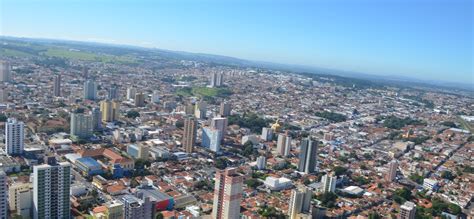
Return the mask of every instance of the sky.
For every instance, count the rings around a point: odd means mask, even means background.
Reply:
[[[244,59],[318,67],[380,75],[396,75],[428,80],[469,83],[474,85],[473,14],[473,0],[202,0],[70,0],[0,0],[0,35],[39,38],[64,39],[133,45],[147,47],[230,56]]]

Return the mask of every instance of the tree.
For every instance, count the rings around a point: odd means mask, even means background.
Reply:
[[[368,216],[368,219],[381,219],[382,217],[376,212],[370,212]]]
[[[347,170],[346,168],[340,166],[336,166],[333,168],[333,172],[334,171],[336,176],[338,176],[346,174]]]
[[[140,116],[139,112],[132,110],[131,110],[127,112],[126,115],[127,118],[131,118],[134,119]]]
[[[335,193],[329,192],[325,192],[327,193],[323,193],[318,196],[317,197],[318,200],[321,201],[321,204],[326,207],[331,208],[335,206],[335,202],[337,199],[337,195]]]
[[[441,175],[442,178],[450,180],[453,180],[456,176],[453,175],[451,171],[445,170],[447,171],[443,171]]]
[[[252,178],[247,180],[246,179],[245,184],[249,187],[255,189],[259,186],[263,184],[257,179]]]
[[[223,158],[218,158],[220,159],[217,159],[215,163],[215,167],[219,169],[224,169],[226,168],[228,164],[226,163],[228,163],[227,159]]]
[[[158,214],[157,212],[156,219],[163,219],[164,217],[162,213],[160,211]]]

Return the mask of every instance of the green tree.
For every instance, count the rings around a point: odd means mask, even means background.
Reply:
[[[134,119],[140,116],[139,112],[132,110],[131,110],[127,112],[126,115],[127,118],[131,118]]]

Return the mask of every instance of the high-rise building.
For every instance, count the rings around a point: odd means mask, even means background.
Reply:
[[[0,170],[0,219],[7,219],[8,213],[8,206],[7,187],[7,177],[4,171],[2,170]]]
[[[92,118],[92,128],[94,131],[101,130],[102,128],[102,114],[99,108],[95,107],[90,111],[90,115]]]
[[[33,213],[34,219],[45,218],[64,218],[66,219],[71,218],[70,213],[70,185],[71,183],[70,174],[71,165],[67,162],[62,162],[58,163],[54,157],[48,157],[45,164],[34,166],[33,171],[34,180],[33,185]]]
[[[220,130],[213,128],[202,128],[202,146],[208,148],[212,151],[217,152],[220,150],[220,146],[221,136],[222,135]]]
[[[5,145],[6,151],[8,155],[18,155],[23,153],[24,145],[24,123],[13,118],[9,118],[6,123],[5,126]]]
[[[8,102],[9,92],[7,88],[0,88],[0,103],[3,103]]]
[[[200,101],[195,104],[195,117],[199,119],[203,119],[206,118],[207,110],[207,103],[203,101]]]
[[[6,61],[0,61],[0,82],[11,82],[12,80],[12,75],[10,65],[10,63]]]
[[[140,93],[135,94],[134,101],[135,108],[136,107],[141,107],[145,106],[145,96],[144,94],[140,92]]]
[[[108,219],[123,219],[124,217],[124,204],[121,202],[117,200],[114,200],[114,201],[107,203],[106,204],[108,215]]]
[[[264,127],[262,128],[261,139],[264,141],[268,141],[272,140],[273,136],[273,130],[270,128]]]
[[[119,94],[118,87],[115,85],[113,85],[109,88],[108,93],[108,98],[106,99],[111,100],[118,100],[119,98]]]
[[[400,207],[399,219],[413,219],[415,218],[416,210],[416,206],[413,202],[407,201]]]
[[[298,214],[303,213],[309,213],[311,209],[311,206],[312,192],[306,187],[298,189],[296,189],[292,190],[289,206],[288,213],[290,219],[294,219],[298,218]]]
[[[222,141],[224,138],[227,131],[228,121],[228,119],[227,118],[219,117],[215,117],[217,118],[213,118],[211,122],[211,127],[220,131],[220,139],[218,140]]]
[[[243,178],[242,176],[237,174],[236,168],[227,168],[229,169],[218,171],[216,173],[213,208],[212,213],[212,219],[236,219],[240,218],[240,206],[242,194]]]
[[[154,90],[156,91],[153,91],[152,98],[152,102],[155,103],[159,103],[160,101],[160,92],[158,90]]]
[[[219,116],[226,117],[231,115],[231,103],[227,102],[221,102],[220,107],[219,113],[221,115]]]
[[[90,100],[94,100],[96,99],[97,91],[97,85],[94,81],[90,80],[87,80],[84,84],[84,99]]]
[[[210,83],[210,87],[219,87],[223,85],[223,73],[221,72],[213,72],[211,75]]]
[[[61,75],[56,75],[54,78],[54,83],[53,92],[54,96],[58,97],[61,96]]]
[[[266,157],[264,156],[259,156],[257,159],[257,169],[260,170],[264,170],[266,167]]]
[[[287,157],[285,156],[289,156],[291,147],[291,136],[285,133],[285,134],[282,133],[278,135],[277,144],[277,153],[282,156]]]
[[[119,102],[113,101],[105,100],[100,102],[100,110],[102,114],[101,118],[102,120],[102,122],[113,122],[119,119],[120,106]]]
[[[323,193],[335,192],[336,186],[336,182],[337,178],[328,174],[327,174],[322,177],[321,181],[323,185],[322,190]]]
[[[187,103],[189,104],[186,104],[184,110],[186,115],[193,115],[195,110],[195,106],[191,103]]]
[[[300,149],[299,160],[298,170],[307,174],[314,173],[316,168],[317,160],[317,142],[314,141],[308,138],[302,140]]]
[[[33,197],[33,185],[30,183],[26,183],[16,182],[11,185],[8,190],[8,194],[10,211],[14,211],[18,213],[17,214],[22,216],[22,218],[30,218],[32,213],[33,201],[32,203]]]
[[[136,89],[132,87],[128,87],[130,88],[127,88],[127,100],[130,100],[135,98],[136,93]]]
[[[187,153],[191,153],[193,152],[193,148],[195,144],[196,140],[197,126],[197,121],[196,119],[192,117],[187,117],[189,118],[185,118],[184,123],[184,130],[183,135],[182,144],[185,149],[185,150]]]
[[[393,182],[391,181],[395,180],[398,166],[398,163],[394,160],[389,163],[389,167],[388,171],[385,176],[385,180],[389,182]]]
[[[87,115],[83,113],[71,113],[70,129],[70,133],[71,135],[76,136],[80,138],[86,138],[91,136],[92,135],[93,127],[93,120],[91,115]]]

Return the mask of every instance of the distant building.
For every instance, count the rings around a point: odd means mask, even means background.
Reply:
[[[399,219],[413,219],[415,218],[416,210],[416,206],[413,202],[407,201],[400,207]]]
[[[135,94],[134,101],[135,107],[144,107],[145,105],[145,96],[144,94],[140,92],[140,93]]]
[[[394,160],[389,163],[389,168],[387,174],[386,172],[385,180],[389,182],[393,182],[391,181],[395,180],[398,166],[398,162],[397,164],[396,160]]]
[[[261,139],[264,141],[268,141],[272,140],[273,136],[273,130],[271,128],[263,127],[262,130]]]
[[[423,181],[423,189],[430,191],[437,190],[438,188],[438,182],[435,180],[427,178],[426,177]]]
[[[10,63],[6,61],[0,61],[0,82],[11,82],[12,80],[12,75],[11,70]]]
[[[150,148],[148,145],[138,144],[140,145],[131,144],[127,146],[127,154],[128,154],[134,158],[137,159],[147,159],[149,155]]]
[[[196,140],[197,128],[197,123],[196,119],[192,117],[189,117],[184,120],[184,131],[183,135],[182,144],[185,149],[185,150],[187,153],[191,153],[193,152],[193,148],[195,144]]]
[[[135,98],[136,93],[136,89],[132,87],[128,87],[130,88],[127,88],[127,100],[130,100]]]
[[[104,172],[100,163],[99,163],[94,159],[90,157],[82,157],[84,158],[80,158],[76,159],[75,164],[76,166],[79,170],[84,176],[90,176],[103,174]]]
[[[195,104],[195,117],[199,119],[204,119],[206,118],[207,110],[207,103],[203,101],[200,101]]]
[[[5,172],[1,170],[0,171],[0,218],[2,219],[6,219],[8,215],[8,210],[7,183],[7,176]]]
[[[57,75],[54,77],[54,81],[53,92],[54,96],[58,97],[61,96],[61,75]]]
[[[118,89],[116,85],[113,85],[109,88],[108,93],[107,99],[110,100],[118,100],[119,98],[119,94]]]
[[[94,131],[101,130],[102,128],[102,114],[99,108],[95,107],[90,111],[90,115],[92,119],[92,127]]]
[[[100,103],[100,110],[102,114],[102,122],[113,122],[118,120],[119,118],[120,106],[119,102],[105,100]]]
[[[92,117],[91,115],[87,115],[83,113],[71,113],[70,120],[70,133],[71,135],[76,136],[80,138],[87,138],[91,136],[93,130]]]
[[[299,214],[302,213],[309,213],[311,208],[312,191],[305,187],[304,188],[292,190],[289,206],[288,213],[289,218],[292,219],[297,219]]]
[[[44,165],[33,166],[33,204],[34,208],[33,211],[34,219],[45,218],[63,218],[67,219],[71,218],[70,211],[70,199],[69,195],[70,193],[71,175],[70,171],[71,167],[69,163],[65,162],[57,163],[55,157],[49,157]]]
[[[277,191],[285,189],[287,189],[293,186],[292,180],[283,177],[279,178],[269,176],[265,179],[264,183],[267,188],[273,191]]]
[[[243,145],[249,141],[254,145],[258,144],[259,142],[258,137],[255,135],[246,135],[242,137],[241,144]]]
[[[266,167],[266,157],[264,156],[259,156],[257,159],[257,165],[256,165],[258,170],[264,170]]]
[[[91,100],[96,100],[97,98],[97,85],[94,81],[90,80],[87,80],[84,84],[84,99]]]
[[[202,146],[208,148],[212,151],[217,152],[220,150],[220,142],[221,136],[222,134],[220,130],[213,128],[202,128]]]
[[[223,73],[221,72],[213,72],[211,75],[210,83],[210,87],[219,87],[223,85]]]
[[[219,112],[220,116],[225,117],[227,117],[231,115],[231,107],[232,109],[231,103],[227,102],[221,102]]]
[[[160,101],[160,92],[158,90],[154,90],[156,91],[153,91],[152,98],[151,98],[153,103],[159,103]]]
[[[282,156],[287,157],[285,156],[289,156],[291,147],[291,136],[290,136],[287,134],[280,134],[278,135],[277,144],[277,153]]]
[[[211,127],[220,131],[220,137],[219,141],[221,141],[223,140],[225,135],[226,135],[226,132],[228,124],[228,120],[227,118],[219,117],[215,117],[217,118],[213,118],[211,122]]]
[[[322,177],[321,181],[323,185],[322,190],[323,193],[335,192],[336,186],[336,180],[337,178],[328,174],[327,174]]]
[[[216,173],[214,199],[212,211],[212,215],[211,215],[213,219],[240,219],[240,207],[242,195],[243,180],[243,176],[238,175],[235,168],[227,168],[229,169],[218,171]]]
[[[24,145],[24,123],[13,118],[9,118],[5,124],[5,150],[8,155],[18,155],[23,153]]]
[[[308,138],[307,139],[303,139],[301,143],[301,147],[300,151],[299,158],[298,170],[307,174],[314,173],[316,169],[317,159],[317,142],[314,141]]]

